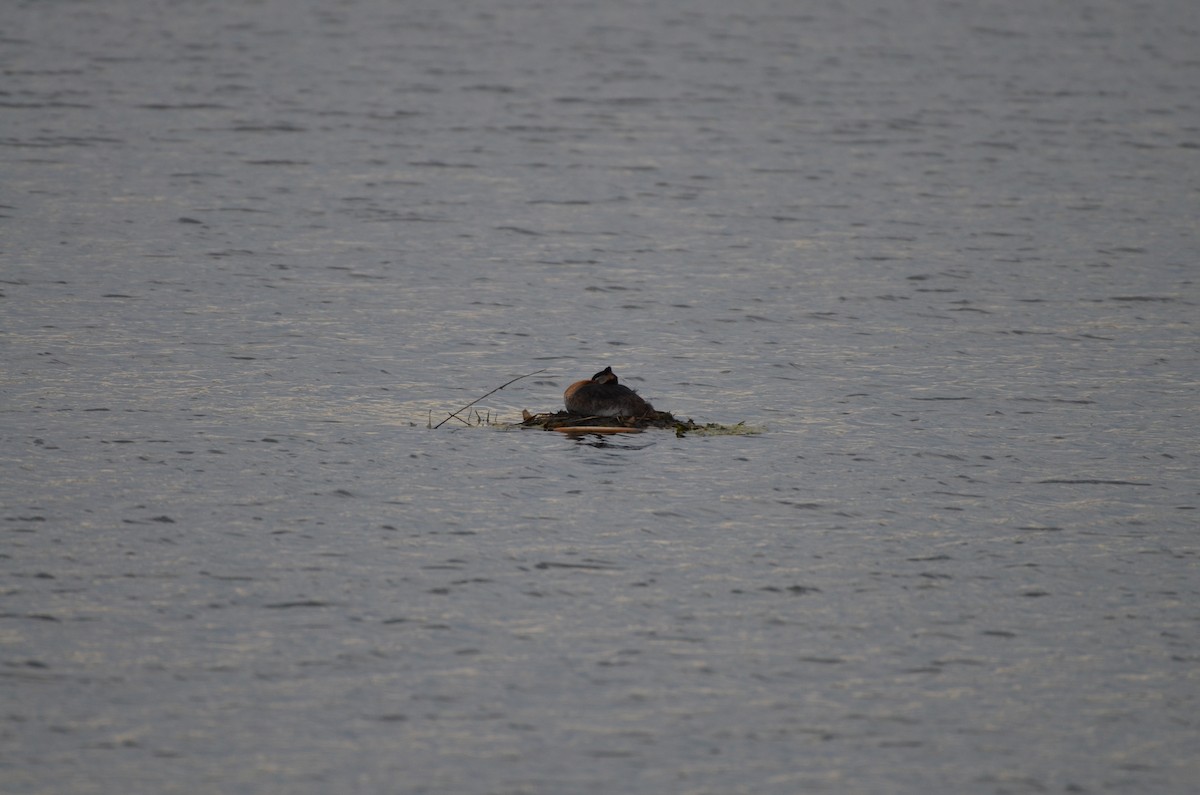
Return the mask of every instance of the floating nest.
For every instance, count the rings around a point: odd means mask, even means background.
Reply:
[[[516,427],[537,428],[571,434],[600,433],[638,433],[647,429],[657,429],[672,430],[680,437],[690,433],[710,435],[744,435],[758,433],[760,429],[752,428],[742,423],[730,426],[715,423],[699,424],[690,419],[683,420],[666,411],[656,411],[650,414],[634,417],[589,416],[564,412],[534,414],[525,409],[523,413],[523,421]]]
[[[538,428],[570,434],[598,434],[639,433],[648,429],[674,430],[677,436],[681,437],[689,433],[705,435],[749,435],[761,433],[763,429],[745,425],[744,421],[731,426],[712,423],[701,425],[690,419],[684,420],[677,418],[669,412],[657,411],[634,417],[587,416],[564,411],[534,414],[526,410],[522,411],[523,420],[520,424],[492,423],[490,410],[485,420],[475,408],[473,424],[469,411],[466,418],[461,414],[489,396],[517,381],[546,371],[542,369],[517,377],[494,389],[450,414],[434,426],[431,411],[428,428],[438,429],[452,418],[470,427],[484,425],[506,428]]]

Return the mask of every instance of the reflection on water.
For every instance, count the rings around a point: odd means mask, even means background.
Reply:
[[[573,434],[569,437],[579,446],[583,446],[606,450],[642,450],[655,442],[649,441],[639,444],[633,444],[628,441],[629,434],[624,434],[617,438],[613,435],[597,434]],[[624,457],[617,455],[605,457],[609,460],[616,461],[626,460]]]
[[[15,4],[6,16],[1,293],[5,302],[3,648],[8,692],[6,791],[188,790],[323,792],[349,789],[475,792],[1184,791],[1196,777],[1195,535],[1198,385],[1194,324],[1196,32],[1183,2],[1074,8],[918,3],[903,11],[869,0],[799,10],[773,2],[454,5],[180,3],[157,15],[136,4]],[[536,369],[471,408],[497,424],[560,408],[565,385],[609,365],[654,406],[697,421],[765,426],[757,436],[579,435],[438,421],[497,386]]]

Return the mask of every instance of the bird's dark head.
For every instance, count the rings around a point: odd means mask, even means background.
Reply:
[[[614,384],[618,383],[618,379],[609,366],[592,376],[592,382],[600,384]]]

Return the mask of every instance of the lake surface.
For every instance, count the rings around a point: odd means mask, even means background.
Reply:
[[[1186,793],[1200,780],[1200,270],[1200,7],[1191,1],[1070,3],[847,0],[828,4],[534,0],[407,2],[25,2],[0,11],[0,291],[1,295],[0,792],[59,793]],[[608,365],[657,407],[700,422],[747,423],[756,435],[580,437],[508,428],[522,412],[558,410],[565,386]],[[428,427],[497,386],[537,369],[439,428]]]

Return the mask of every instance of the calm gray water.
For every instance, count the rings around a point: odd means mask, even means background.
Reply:
[[[21,0],[0,8],[0,264],[3,338],[0,591],[0,791],[7,793],[887,793],[1187,793],[1200,778],[1200,361],[1197,215],[1200,199],[1200,7],[1191,0],[1089,2],[528,0],[174,2]],[[545,367],[478,404],[495,422],[559,408],[564,386],[609,365],[658,407],[704,422],[748,422],[761,435],[677,438],[667,431],[604,439],[434,421],[510,379]]]

